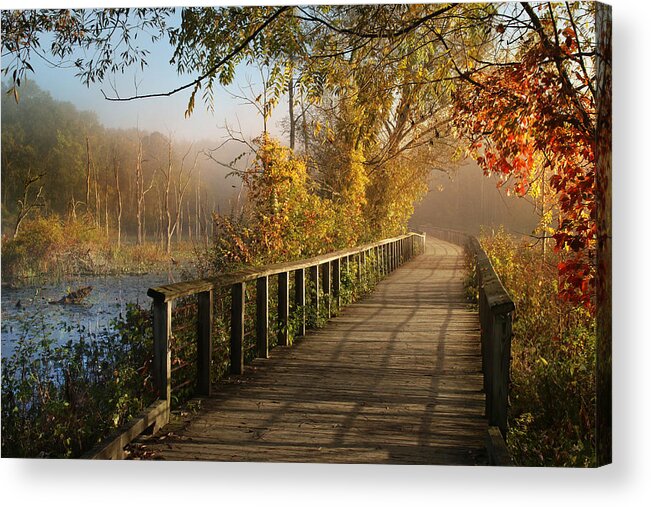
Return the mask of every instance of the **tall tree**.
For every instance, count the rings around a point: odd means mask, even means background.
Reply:
[[[523,196],[530,191],[537,174],[544,174],[558,202],[557,221],[553,236],[558,251],[567,251],[565,258],[558,266],[562,284],[560,294],[594,309],[596,229],[595,168],[596,106],[594,90],[595,18],[594,4],[540,4],[535,7],[523,2],[519,9],[513,7],[496,19],[496,31],[520,39],[518,52],[509,54],[509,60],[497,60],[474,74],[472,80],[456,93],[455,123],[460,132],[471,141],[471,152],[487,174],[496,173],[511,178],[513,190]]]
[[[119,163],[117,158],[117,154],[114,153],[113,158],[113,166],[114,176],[116,195],[116,208],[117,230],[117,240],[116,244],[118,251],[121,247],[122,221],[122,213],[123,209],[122,194],[120,183],[119,174]]]
[[[139,131],[137,131],[137,152],[135,166],[136,213],[137,227],[137,244],[142,245],[144,241],[144,227],[145,201],[146,194],[152,189],[154,182],[154,177],[152,176],[147,186],[145,183],[143,169],[142,165],[143,161],[143,151],[142,138]]]

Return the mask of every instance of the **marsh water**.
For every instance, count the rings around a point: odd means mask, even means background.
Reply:
[[[152,301],[147,295],[147,288],[159,285],[181,281],[180,274],[170,271],[138,275],[100,276],[80,276],[49,283],[34,283],[18,288],[6,286],[1,289],[1,349],[2,357],[7,357],[13,353],[17,338],[27,333],[37,338],[48,337],[60,343],[79,337],[80,330],[89,336],[105,329],[124,312],[129,303],[135,303],[148,308]],[[91,293],[78,304],[50,304],[51,301],[58,301],[69,292],[87,286],[93,287]]]

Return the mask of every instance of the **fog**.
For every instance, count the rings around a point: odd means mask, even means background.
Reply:
[[[418,204],[410,221],[410,226],[414,229],[428,225],[459,230],[477,235],[482,228],[487,229],[496,228],[502,225],[509,232],[520,235],[531,234],[537,223],[538,219],[533,205],[524,198],[508,195],[505,187],[497,188],[498,178],[485,176],[479,167],[472,161],[467,161],[465,164],[447,174],[439,171],[432,173],[429,184],[429,194]]]
[[[234,83],[228,88],[216,87],[212,107],[199,100],[191,116],[184,115],[190,93],[180,93],[172,96],[125,102],[109,102],[104,97],[104,93],[110,96],[128,96],[136,92],[142,93],[157,92],[174,89],[189,76],[178,76],[169,63],[173,49],[167,44],[155,44],[148,48],[152,51],[147,65],[143,70],[133,69],[123,74],[113,75],[109,81],[99,86],[85,87],[71,69],[57,68],[38,58],[34,58],[34,81],[56,100],[72,102],[78,110],[91,110],[96,112],[99,120],[105,127],[128,129],[138,126],[141,130],[174,136],[175,141],[194,144],[197,149],[214,150],[213,157],[227,165],[248,149],[242,140],[248,141],[260,135],[263,127],[262,120],[253,106],[235,95],[254,97],[259,86],[259,70],[252,65],[238,64]],[[519,234],[530,234],[537,222],[534,207],[523,199],[507,195],[505,190],[496,188],[497,179],[485,177],[476,165],[470,161],[448,174],[436,171],[431,174],[428,194],[417,206],[410,223],[414,229],[427,224],[478,233],[481,227],[495,227],[502,225],[511,232]],[[238,207],[238,202],[241,198],[241,179],[236,177],[226,178],[229,170],[213,161],[203,160],[201,170],[205,183],[211,190],[214,208],[226,212]],[[274,110],[268,126],[272,135],[286,142],[281,123],[287,115],[287,102],[284,96]],[[232,134],[241,141],[225,142]],[[244,156],[238,163],[240,169],[247,162]]]
[[[76,74],[76,70],[71,62],[86,55],[77,49],[65,60],[55,63],[40,57],[38,52],[33,53],[30,63],[35,71],[26,76],[57,100],[70,102],[80,110],[93,110],[105,127],[126,129],[138,126],[142,130],[173,135],[176,139],[196,142],[207,138],[219,142],[226,133],[225,124],[233,127],[249,138],[257,137],[262,130],[262,120],[253,106],[234,96],[244,96],[254,99],[262,90],[259,67],[242,62],[236,66],[234,82],[229,87],[215,86],[213,101],[204,101],[198,94],[195,108],[190,115],[185,115],[192,90],[185,90],[168,96],[124,101],[109,101],[105,97],[124,98],[137,94],[160,93],[168,92],[194,79],[193,75],[179,75],[174,67],[169,63],[174,50],[168,43],[161,41],[153,43],[141,39],[139,47],[150,52],[143,70],[133,64],[122,73],[110,73],[104,82],[85,86]],[[278,137],[283,135],[279,123],[282,117],[287,115],[287,103],[284,97],[279,103],[269,124],[271,134]],[[41,34],[41,47],[49,47],[52,38],[50,34]]]

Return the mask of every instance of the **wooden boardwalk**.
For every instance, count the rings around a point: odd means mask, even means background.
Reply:
[[[310,332],[293,346],[274,348],[270,359],[255,361],[242,376],[233,376],[221,382],[212,397],[202,400],[200,411],[170,424],[154,437],[141,437],[135,445],[153,459],[282,462],[430,464],[487,464],[485,441],[487,424],[484,414],[478,315],[465,302],[463,292],[463,256],[461,247],[429,237],[424,254],[410,261],[378,284],[375,292],[360,302],[348,306],[324,328]]]

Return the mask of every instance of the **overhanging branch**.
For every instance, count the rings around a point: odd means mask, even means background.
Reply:
[[[102,91],[104,98],[109,101],[124,102],[139,99],[162,97],[168,97],[179,92],[198,85],[205,79],[214,74],[220,68],[248,46],[248,44],[252,41],[283,12],[290,8],[286,6],[279,8],[256,29],[252,34],[247,37],[235,48],[228,54],[221,59],[203,74],[191,82],[185,84],[170,91],[146,94],[141,95],[139,94],[127,97],[109,97]]]

